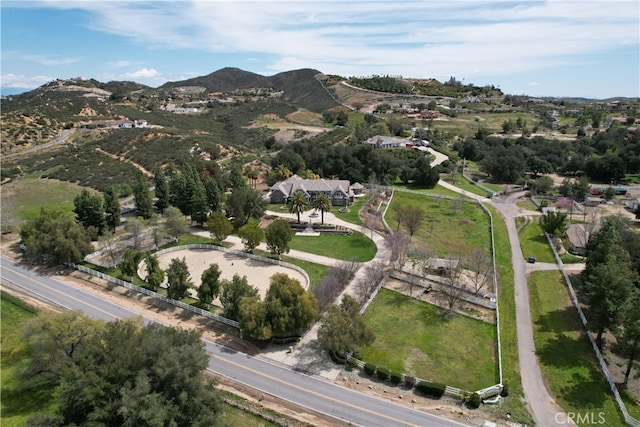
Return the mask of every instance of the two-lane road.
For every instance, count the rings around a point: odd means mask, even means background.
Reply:
[[[217,344],[210,341],[204,340],[206,350],[210,353],[209,370],[245,384],[260,391],[328,415],[346,424],[372,426],[441,426],[446,427],[461,426],[462,424],[338,386],[330,382],[289,369]],[[81,310],[92,317],[109,321],[115,319],[141,315],[145,313],[135,313],[103,300],[91,293],[29,270],[4,258],[0,258],[0,277],[5,281],[68,309]],[[145,322],[153,321],[145,318]]]

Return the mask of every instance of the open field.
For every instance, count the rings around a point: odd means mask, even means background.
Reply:
[[[477,248],[490,248],[489,223],[488,217],[477,204],[471,202],[423,197],[413,194],[396,192],[386,216],[386,220],[392,229],[397,229],[397,217],[393,207],[400,205],[413,205],[423,208],[425,213],[423,225],[413,237],[413,246],[420,245],[433,249],[439,257],[454,256],[467,257]]]
[[[42,206],[59,209],[69,212],[73,209],[73,198],[83,190],[80,186],[66,182],[49,179],[42,179],[35,177],[26,177],[1,186],[0,198],[2,213],[2,227],[9,226],[17,227],[26,219],[38,218]]]
[[[469,391],[473,391],[496,384],[495,329],[493,325],[458,315],[453,315],[447,319],[440,314],[438,308],[430,304],[410,298],[400,293],[382,288],[364,315],[365,320],[374,330],[376,337],[374,344],[362,350],[360,355],[362,360],[399,372],[442,383]]]
[[[606,426],[623,425],[611,394],[596,361],[577,312],[573,306],[560,273],[555,271],[533,272],[529,278],[529,289],[532,317],[534,325],[534,339],[539,362],[550,390],[565,411],[577,413],[591,413],[604,416]]]

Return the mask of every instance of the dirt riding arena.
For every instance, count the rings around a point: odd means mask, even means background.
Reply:
[[[272,276],[277,273],[283,273],[299,281],[303,288],[308,289],[308,284],[304,275],[294,269],[274,264],[263,262],[234,254],[211,249],[186,249],[166,253],[158,256],[160,267],[166,271],[169,267],[171,260],[175,258],[185,259],[195,288],[191,290],[191,295],[195,296],[203,272],[213,264],[218,264],[221,273],[220,280],[231,280],[235,274],[247,277],[248,283],[258,289],[262,298],[265,296]]]

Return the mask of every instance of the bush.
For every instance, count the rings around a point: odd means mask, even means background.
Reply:
[[[481,401],[480,397],[478,393],[473,393],[470,397],[467,402],[467,406],[472,409],[477,409],[480,405]]]
[[[415,377],[411,376],[406,376],[404,382],[405,380],[405,384],[408,388],[412,388],[416,386],[417,381]]]
[[[388,369],[383,367],[379,367],[377,370],[377,376],[380,380],[384,381],[388,379],[389,377],[389,371]]]
[[[374,375],[377,367],[374,365],[370,363],[366,363],[364,367],[364,371],[369,375],[372,376]]]
[[[341,365],[345,364],[345,359],[341,357],[338,353],[333,351],[328,351],[329,355],[333,362],[337,364],[341,364]]]
[[[348,365],[352,368],[358,368],[358,360],[356,358],[352,357],[348,360]]]
[[[433,397],[437,399],[441,398],[444,394],[446,386],[442,384],[438,383],[434,383],[427,381],[420,381],[416,387],[417,391],[428,396]]]
[[[399,384],[401,383],[403,378],[403,374],[395,372],[390,372],[390,378],[391,382],[395,384]]]
[[[509,388],[507,384],[503,384],[503,386],[502,390],[500,394],[501,397],[507,397],[509,394]]]

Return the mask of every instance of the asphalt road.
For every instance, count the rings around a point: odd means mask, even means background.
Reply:
[[[211,341],[203,340],[210,355],[209,370],[226,377],[231,378],[263,392],[331,416],[347,424],[369,426],[440,426],[445,427],[462,426],[463,424],[422,412],[384,400],[341,387],[313,376],[307,375],[217,344]],[[93,294],[32,271],[5,258],[0,258],[0,277],[5,281],[65,308],[81,310],[91,317],[108,321],[121,318],[143,315],[145,313],[135,313],[103,300]],[[144,318],[146,323],[152,320]]]

